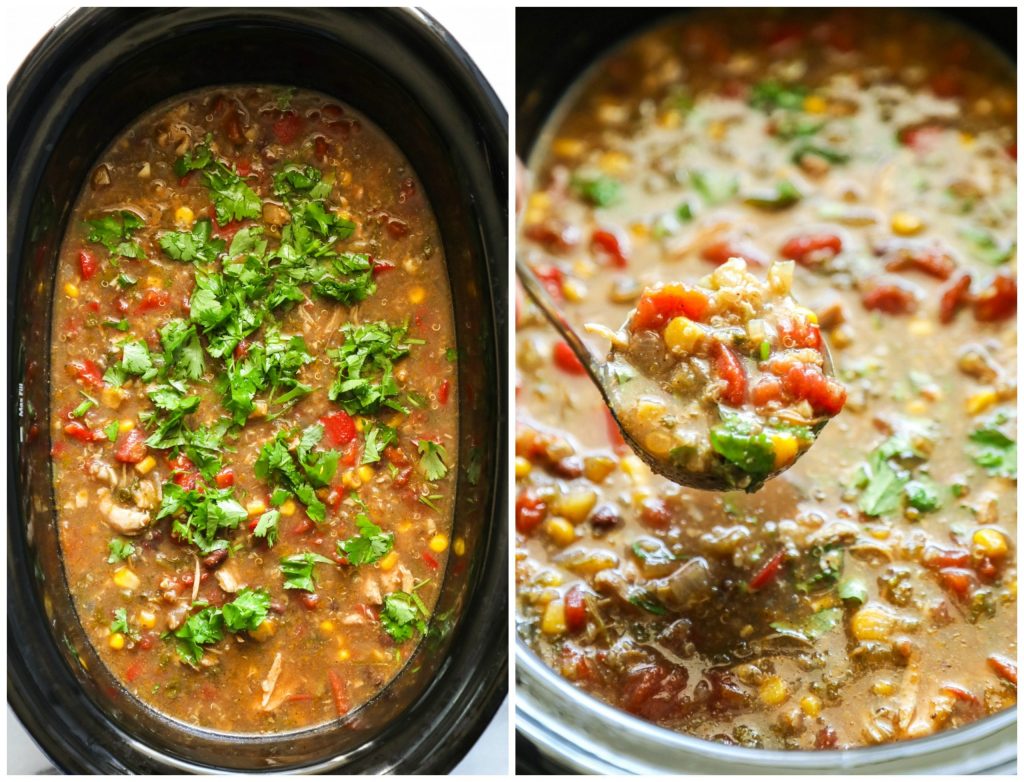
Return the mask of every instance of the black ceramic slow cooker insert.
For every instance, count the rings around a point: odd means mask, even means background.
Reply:
[[[59,768],[70,773],[143,773],[232,770],[443,773],[453,768],[487,725],[507,690],[506,360],[507,305],[507,114],[469,57],[441,26],[422,12],[406,9],[85,9],[69,15],[35,48],[8,87],[8,421],[8,701],[31,734]],[[104,668],[76,619],[59,556],[49,457],[49,342],[52,294],[58,251],[74,200],[101,152],[134,118],[171,96],[204,86],[243,83],[288,85],[332,95],[368,116],[402,149],[424,184],[442,232],[453,298],[459,357],[459,475],[453,533],[467,540],[466,566],[450,566],[428,634],[408,666],[385,691],[343,721],[289,734],[238,737],[201,731],[168,719],[137,701]]]

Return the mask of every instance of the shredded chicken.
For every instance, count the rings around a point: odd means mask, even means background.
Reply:
[[[226,592],[233,593],[237,592],[240,587],[240,585],[234,573],[227,567],[222,567],[215,572],[215,577],[221,589]]]
[[[282,654],[278,652],[275,657],[267,676],[260,686],[264,694],[261,704],[264,709],[266,709],[276,686],[282,667]]]
[[[363,578],[363,594],[367,602],[374,605],[378,605],[382,603],[382,598],[380,586],[378,580],[372,576],[368,576]]]
[[[143,531],[149,524],[151,520],[150,514],[142,510],[115,505],[109,491],[101,488],[98,493],[99,499],[99,510],[108,526],[125,535],[135,535]]]
[[[118,481],[118,477],[115,469],[109,464],[99,459],[93,459],[86,463],[84,470],[86,474],[108,485],[110,489],[116,488]]]

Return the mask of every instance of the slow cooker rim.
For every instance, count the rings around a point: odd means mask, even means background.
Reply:
[[[415,36],[415,45],[427,49],[439,62],[437,70],[454,78],[460,100],[472,108],[474,121],[479,125],[480,148],[470,152],[481,157],[489,150],[495,158],[507,148],[507,113],[491,87],[464,50],[445,28],[427,14],[415,9],[377,9],[384,17],[403,21],[409,33]],[[491,674],[474,687],[467,686],[458,690],[458,695],[467,705],[466,714],[474,713],[474,720],[456,720],[447,727],[448,740],[434,753],[428,764],[434,770],[450,771],[485,728],[505,697],[508,661],[507,644],[500,645],[501,659],[489,667]],[[62,18],[35,47],[9,83],[9,118],[16,117],[12,129],[30,127],[33,113],[26,103],[38,84],[28,83],[26,75],[34,68],[45,68],[54,51],[48,49],[78,26],[86,24],[104,9],[80,9]],[[16,669],[28,663],[17,651],[9,661],[9,704],[51,758],[58,761],[63,755],[69,769],[75,767],[73,742],[47,729],[45,716],[37,713]],[[488,305],[495,335],[489,348],[500,358],[501,318],[497,298],[504,255],[489,241],[484,241],[483,274],[490,286]],[[501,528],[505,513],[501,485],[490,491],[491,506],[483,516],[495,527],[490,537],[492,562],[487,564],[492,572],[505,558],[492,555],[502,544]],[[16,592],[9,553],[9,602]],[[505,369],[499,359],[495,363],[498,382],[505,383]],[[12,286],[9,302],[9,324],[13,318],[16,287]],[[13,518],[22,518],[13,491],[10,503]],[[8,472],[10,485],[14,485],[14,466],[18,460],[11,458]],[[494,474],[503,473],[500,448]],[[9,619],[9,637],[15,638],[20,634]],[[15,456],[20,452],[19,444],[11,440],[8,445]],[[12,414],[17,412],[17,399],[13,393],[10,398]],[[500,412],[505,406],[504,394],[496,394]],[[17,159],[18,148],[11,147],[8,160]],[[495,187],[496,205],[503,202],[499,188]],[[15,266],[9,273],[9,278],[17,278],[19,271]],[[492,166],[487,166],[492,180],[497,175]],[[15,373],[13,364],[9,364],[12,380]],[[274,9],[257,9],[266,15]],[[462,697],[462,692],[473,692],[470,696]],[[485,584],[487,579],[481,576],[478,581]]]

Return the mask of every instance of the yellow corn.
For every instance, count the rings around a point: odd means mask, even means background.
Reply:
[[[692,352],[697,344],[705,336],[702,328],[688,318],[680,316],[672,319],[665,328],[663,339],[668,348],[676,354],[687,354]]]
[[[529,209],[544,210],[548,209],[552,203],[549,195],[547,192],[539,191],[533,193],[530,195],[527,203]]]
[[[545,523],[545,530],[554,543],[563,548],[574,542],[576,536],[575,527],[565,519],[558,517],[549,518]]]
[[[462,537],[457,537],[453,544],[453,550],[456,556],[464,556],[466,547],[465,541]]]
[[[552,149],[555,154],[560,157],[576,157],[584,151],[584,144],[582,140],[573,138],[560,138],[553,141]]]
[[[154,457],[148,454],[142,461],[138,462],[135,466],[136,471],[143,475],[145,475],[152,471],[156,465],[156,461]]]
[[[190,228],[195,220],[193,210],[186,206],[182,206],[175,210],[175,223],[180,226],[186,228]]]
[[[969,147],[973,145],[975,138],[971,133],[965,132],[960,132],[959,137],[959,141],[963,147]]]
[[[372,480],[375,475],[374,469],[368,465],[362,465],[357,470],[357,475],[362,482],[366,483]]]
[[[101,401],[103,405],[112,409],[117,409],[123,401],[125,395],[123,390],[119,387],[109,386],[104,386],[101,395]]]
[[[255,499],[248,502],[246,506],[246,510],[250,518],[261,515],[267,510],[267,505],[261,500]]]
[[[784,681],[779,676],[770,676],[763,681],[759,688],[759,696],[762,702],[769,706],[776,706],[786,701],[789,697],[789,691]]]
[[[919,233],[924,227],[924,223],[920,218],[913,214],[905,212],[898,212],[891,217],[891,227],[894,233],[905,236],[913,235]]]
[[[154,289],[163,287],[162,284],[162,280],[158,277],[150,275],[146,277],[145,283],[147,288],[154,288]]]
[[[707,129],[709,137],[713,140],[718,141],[724,138],[728,129],[727,123],[721,120],[714,120],[708,124]]]
[[[380,560],[379,565],[382,570],[388,571],[394,568],[398,561],[399,556],[396,551],[392,550]]]
[[[984,391],[978,392],[967,398],[965,405],[968,415],[977,415],[995,404],[999,400],[996,391],[990,389]]]
[[[659,116],[657,121],[660,126],[666,129],[677,129],[681,124],[682,120],[682,116],[681,112],[675,109],[672,109],[662,112]]]
[[[528,458],[517,456],[515,459],[515,475],[518,480],[525,477],[532,471],[532,464]]]
[[[150,610],[143,610],[139,612],[138,621],[141,626],[147,629],[151,629],[155,627],[157,618],[156,613]]]
[[[79,290],[78,286],[70,282],[65,284],[64,291],[67,296],[71,298],[78,298],[79,294]]]
[[[351,658],[351,652],[347,648],[343,648],[338,651],[337,659],[341,662],[345,662]]]
[[[556,599],[548,603],[544,611],[541,624],[541,629],[544,634],[551,636],[559,635],[565,632],[566,628],[564,605],[561,599]]]
[[[546,587],[559,587],[563,582],[563,578],[556,570],[546,569],[536,575],[533,580],[533,584]]]
[[[411,522],[407,521],[403,521],[398,524],[397,529],[398,532],[403,534],[409,531],[412,527]]]
[[[644,445],[647,451],[660,458],[667,457],[676,443],[671,436],[666,433],[659,430],[655,430],[647,434],[644,438]]]
[[[259,626],[254,630],[250,631],[250,635],[255,639],[259,641],[265,641],[272,637],[276,632],[276,626],[274,621],[268,618],[263,620]]]
[[[872,692],[877,695],[882,696],[888,696],[893,694],[897,690],[893,682],[886,680],[881,680],[872,685]]]
[[[601,169],[606,173],[612,175],[620,175],[626,173],[629,169],[631,161],[630,157],[624,153],[617,151],[608,151],[601,155],[599,162]]]
[[[409,291],[408,298],[412,304],[418,304],[424,301],[426,294],[425,289],[419,286],[416,286]]]
[[[553,504],[553,512],[557,515],[564,517],[574,523],[580,523],[585,520],[596,503],[597,499],[597,493],[590,490],[570,491],[558,497]]]
[[[790,464],[796,457],[798,450],[798,440],[794,435],[787,433],[776,433],[771,436],[772,443],[775,459],[775,467],[778,468]]]
[[[429,549],[436,553],[441,553],[448,549],[449,542],[448,538],[445,534],[438,533],[431,538],[428,544]]]
[[[573,274],[582,279],[589,279],[594,277],[598,269],[597,265],[585,258],[580,258],[573,262],[572,269]]]
[[[131,419],[122,419],[119,423],[119,431],[123,433],[130,431],[135,428],[135,421]]]
[[[819,320],[817,314],[812,310],[808,308],[804,307],[797,307],[796,311],[804,315],[805,319],[810,323],[814,324],[818,324]]]
[[[326,633],[330,633],[334,631],[335,627],[331,620],[324,620],[319,623],[319,627],[322,632]]]
[[[630,234],[635,238],[640,240],[645,239],[650,235],[650,229],[648,225],[642,222],[632,222],[629,227]]]
[[[813,114],[825,114],[828,108],[828,105],[825,99],[817,95],[808,95],[803,102],[803,110],[808,113]]]
[[[139,579],[133,571],[126,567],[116,569],[113,575],[113,581],[120,589],[133,590],[137,589],[141,583]]]
[[[614,459],[604,456],[585,457],[584,464],[584,476],[589,480],[595,483],[602,483],[614,470],[616,465]]]
[[[361,433],[365,430],[366,424],[365,418],[360,417],[355,418],[355,427],[357,432]]]
[[[915,399],[908,402],[905,407],[907,413],[916,416],[922,416],[926,414],[928,409],[927,403],[920,399]]]
[[[822,704],[821,700],[816,695],[810,694],[801,699],[800,704],[801,710],[808,716],[814,718],[820,715]]]
[[[120,650],[124,648],[126,641],[125,637],[121,632],[116,632],[109,635],[108,642],[110,647],[115,650]]]
[[[647,481],[648,477],[644,463],[638,457],[633,454],[628,454],[621,459],[620,464],[622,470],[636,483],[642,483]]]
[[[350,469],[344,472],[341,477],[342,484],[347,488],[353,489],[358,488],[361,484],[354,470]]]
[[[562,292],[566,300],[576,303],[585,300],[587,293],[587,287],[580,281],[572,279],[566,279],[562,285]]]
[[[854,637],[859,641],[885,641],[889,639],[896,623],[896,617],[883,607],[876,605],[869,605],[859,609],[852,619],[851,626]]]
[[[1004,534],[997,529],[989,528],[982,528],[975,531],[972,536],[972,541],[977,552],[984,556],[996,559],[1004,557],[1008,551],[1008,543]]]
[[[296,503],[290,498],[282,503],[279,508],[280,513],[284,516],[290,516],[294,515],[297,509]]]
[[[914,318],[909,321],[908,326],[908,330],[912,336],[928,336],[934,332],[934,324],[930,321],[920,318]]]

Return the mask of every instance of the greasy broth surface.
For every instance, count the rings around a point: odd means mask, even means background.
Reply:
[[[551,362],[556,335],[524,300],[518,326],[517,577],[519,633],[550,666],[582,689],[664,727],[722,742],[770,748],[850,747],[916,737],[967,723],[1016,703],[1016,480],[992,474],[970,457],[972,433],[991,425],[1014,439],[1016,382],[1015,253],[985,260],[968,232],[981,228],[1002,248],[1015,240],[1015,81],[1009,67],[962,30],[922,16],[886,11],[774,14],[745,10],[691,14],[636,37],[597,65],[550,124],[530,163],[533,189],[522,214],[521,250],[559,294],[573,322],[621,323],[643,286],[662,281],[692,281],[707,273],[713,243],[731,241],[734,254],[773,260],[793,236],[827,233],[842,237],[840,254],[796,269],[794,296],[818,314],[851,398],[800,463],[753,495],[703,493],[674,486],[651,474],[607,429],[600,397],[589,381]],[[930,478],[922,512],[897,491],[895,508],[873,500],[856,473],[894,433],[928,451],[894,463],[902,481]],[[886,270],[892,240],[940,246],[955,268],[945,281],[916,267]],[[940,299],[963,271],[972,275],[972,297],[988,289],[997,274],[1012,280],[1012,294],[962,304],[940,323]],[[750,105],[754,85],[768,80],[803,89],[795,108],[767,111]],[[803,196],[787,209],[767,210],[743,203],[743,193],[772,187],[785,177]],[[573,181],[599,175],[618,181],[619,197],[603,208],[586,202]],[[708,199],[694,185],[694,170],[736,177],[734,192]],[[845,160],[793,162],[802,138],[849,157]],[[772,122],[828,122],[806,136],[778,137]],[[595,231],[613,232],[628,263],[618,269]],[[925,123],[943,127],[926,142],[897,134]],[[904,291],[885,301],[892,284]]]
[[[129,692],[164,714],[204,728],[229,732],[272,732],[303,728],[343,716],[377,694],[403,667],[422,637],[417,629],[401,644],[384,632],[379,616],[384,595],[415,590],[428,612],[434,604],[447,561],[456,449],[457,417],[452,310],[439,230],[416,175],[395,145],[364,117],[324,95],[275,87],[212,88],[174,98],[138,119],[105,152],[75,207],[60,258],[52,338],[52,420],[54,477],[63,560],[77,613],[102,660]],[[374,260],[376,293],[350,306],[304,291],[305,301],[277,308],[247,341],[260,340],[273,322],[287,335],[302,335],[314,361],[299,369],[298,378],[313,391],[272,421],[255,415],[224,438],[223,466],[233,471],[234,498],[244,506],[257,499],[269,504],[270,487],[252,469],[262,445],[282,430],[306,427],[340,408],[326,396],[337,370],[326,352],[341,345],[343,323],[409,323],[410,352],[394,369],[409,414],[385,411],[355,420],[360,432],[342,448],[338,471],[318,495],[327,505],[326,521],[314,525],[300,502],[281,515],[279,539],[272,548],[252,534],[253,517],[225,535],[232,547],[227,560],[212,567],[198,562],[204,555],[170,535],[170,519],[151,521],[142,533],[130,538],[109,527],[97,498],[106,484],[89,465],[112,466],[118,487],[134,487],[147,480],[154,491],[173,478],[172,451],[148,448],[156,464],[146,475],[114,459],[114,442],[81,442],[66,435],[69,415],[88,395],[100,402],[77,420],[96,433],[117,420],[141,427],[138,415],[152,408],[140,378],[128,378],[121,402],[108,404],[110,386],[73,369],[73,362],[91,361],[102,372],[121,357],[110,345],[126,338],[144,339],[159,353],[157,329],[171,317],[187,318],[195,267],[170,259],[157,243],[160,236],[191,223],[212,213],[210,194],[198,171],[181,178],[173,169],[175,161],[209,135],[214,155],[235,166],[263,202],[264,218],[283,202],[272,193],[271,176],[287,163],[313,164],[331,184],[327,207],[352,219],[355,233],[337,243],[337,252],[366,253]],[[233,599],[216,576],[228,569],[237,584],[270,592],[270,614],[258,634],[224,632],[224,639],[207,647],[196,669],[181,662],[169,632],[192,602],[195,573],[201,574],[197,597],[217,607]],[[105,247],[88,241],[87,221],[126,208],[146,222],[134,235],[147,258],[112,261]],[[335,544],[357,535],[355,517],[361,510],[394,539],[394,555],[358,567],[341,561]],[[225,365],[207,354],[205,378],[188,386],[202,401],[188,425],[216,422],[226,415],[214,381]],[[310,551],[333,560],[315,565],[315,593],[284,588],[280,558]],[[399,441],[379,461],[360,467],[367,430],[378,422],[396,427]],[[417,442],[428,438],[447,449],[448,476],[429,483],[417,464]],[[266,219],[213,225],[213,235],[230,239],[242,225],[264,224],[271,249],[280,241],[281,227]],[[112,622],[119,608],[138,637],[114,649]],[[132,542],[136,552],[125,562],[107,563],[111,538]],[[85,279],[79,255],[84,248],[98,259],[99,269]],[[113,575],[125,567],[138,578],[136,586],[118,586]],[[115,280],[122,271],[139,280],[122,289]],[[127,320],[126,332],[103,324]],[[433,495],[432,508],[420,501],[421,495]],[[332,448],[325,435],[318,448]]]

